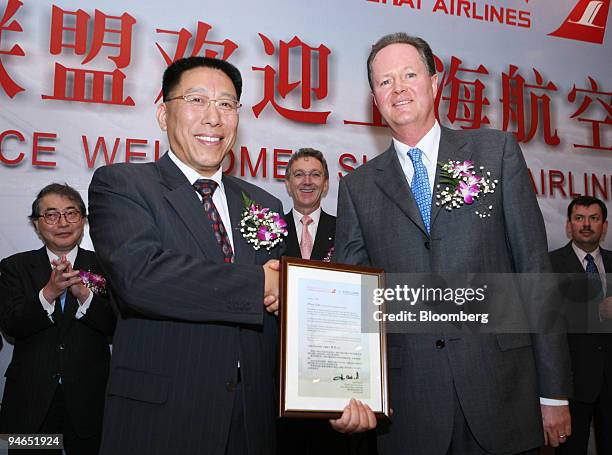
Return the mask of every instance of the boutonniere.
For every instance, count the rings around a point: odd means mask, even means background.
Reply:
[[[449,211],[460,208],[465,205],[471,205],[478,199],[494,192],[499,180],[491,179],[491,173],[485,171],[483,166],[480,166],[478,171],[474,170],[474,161],[454,161],[450,160],[446,163],[438,162],[441,167],[441,176],[440,183],[436,188],[436,206],[442,206]],[[482,218],[490,216],[490,211],[493,210],[493,205],[488,205],[488,211],[483,212],[476,211],[475,214]]]
[[[321,260],[324,262],[331,262],[331,260],[335,250],[334,246],[331,246],[327,252],[326,256]]]
[[[252,244],[256,251],[263,247],[269,251],[278,244],[283,241],[283,237],[287,235],[286,223],[280,214],[272,211],[268,208],[263,207],[252,200],[244,193],[242,193],[244,205],[244,209],[242,214],[240,223],[241,227],[241,233],[248,243]]]
[[[83,284],[95,294],[102,294],[106,292],[106,279],[101,275],[96,274],[89,271],[79,270],[79,276],[81,279]]]

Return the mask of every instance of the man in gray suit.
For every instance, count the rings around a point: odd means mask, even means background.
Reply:
[[[167,132],[170,150],[156,163],[111,165],[97,169],[89,189],[91,235],[101,263],[114,287],[114,297],[122,316],[117,325],[105,409],[101,454],[273,455],[275,451],[275,393],[277,332],[278,260],[282,246],[254,248],[240,230],[244,196],[281,215],[281,202],[260,188],[222,173],[221,162],[236,140],[242,83],[239,71],[230,63],[212,58],[192,57],[176,61],[165,70],[162,88],[163,102],[156,110],[160,128]]]
[[[391,273],[465,272],[484,273],[537,273],[550,271],[544,224],[528,175],[524,159],[513,135],[492,130],[456,131],[440,126],[435,119],[434,104],[438,81],[431,49],[422,39],[399,33],[383,37],[373,47],[367,62],[369,80],[375,103],[391,129],[393,140],[388,150],[341,180],[339,188],[336,251],[336,262],[380,267]],[[448,336],[445,332],[428,334],[388,334],[388,347],[390,399],[394,412],[389,423],[379,425],[379,449],[382,454],[449,454],[519,453],[534,450],[546,442],[556,447],[571,431],[566,397],[570,393],[567,346],[562,334],[501,334]],[[483,165],[499,183],[495,192],[469,206],[447,211],[434,203],[441,170],[438,163],[450,160],[473,160],[476,169]],[[343,428],[335,421],[334,426],[338,430],[359,431],[370,426],[362,419],[355,419]]]

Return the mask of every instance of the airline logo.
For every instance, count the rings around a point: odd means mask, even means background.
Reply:
[[[581,41],[602,44],[604,40],[608,14],[610,6],[610,0],[579,0],[574,8],[560,27],[548,35]]]

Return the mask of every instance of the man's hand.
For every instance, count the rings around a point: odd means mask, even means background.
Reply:
[[[602,318],[607,319],[612,319],[612,296],[604,299],[599,305],[599,313]]]
[[[541,411],[543,420],[545,444],[556,448],[560,443],[564,443],[571,434],[571,419],[568,405],[557,406],[541,405]]]
[[[48,302],[54,302],[64,291],[66,289],[74,285],[81,283],[81,279],[78,275],[78,271],[73,271],[71,265],[64,254],[59,260],[52,260],[52,272],[48,282],[43,288],[43,295]]]
[[[77,300],[80,305],[81,305],[86,301],[92,291],[86,287],[83,283],[81,278],[79,276],[79,270],[73,270],[71,265],[69,264],[67,271],[69,274],[75,273],[77,278],[79,278],[78,283],[72,284],[69,288],[71,293]]]
[[[351,399],[349,403],[344,409],[342,416],[338,419],[330,419],[330,423],[333,429],[341,433],[356,433],[363,432],[374,429],[377,423],[375,415],[369,406],[355,399]]]
[[[273,313],[278,316],[279,302],[279,278],[280,262],[277,260],[268,260],[263,266],[265,275],[264,296],[264,305],[269,313]]]

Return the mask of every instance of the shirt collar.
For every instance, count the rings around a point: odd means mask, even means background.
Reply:
[[[218,170],[212,176],[208,177],[201,176],[198,172],[183,162],[175,155],[171,149],[168,152],[169,157],[173,162],[185,176],[191,185],[192,185],[199,179],[203,178],[215,181],[224,193],[224,188],[222,180],[222,167],[220,166]]]
[[[437,159],[441,132],[440,126],[436,120],[432,127],[414,147],[408,145],[401,142],[395,138],[392,139],[394,147],[398,155],[402,167],[405,167],[406,161],[410,159],[407,154],[410,149],[415,148],[419,148],[422,152],[422,158],[426,167],[433,163],[437,163]]]
[[[313,221],[313,225],[318,225],[321,213],[321,207],[319,206],[315,211],[308,215],[310,216],[310,217]],[[294,221],[296,226],[301,226],[301,220],[304,215],[298,211],[294,208],[292,210]]]
[[[74,268],[75,261],[78,253],[78,245],[71,250],[71,251],[66,254],[67,259],[73,267]],[[58,260],[59,258],[58,256],[47,247],[45,247],[50,264],[52,260]]]
[[[601,255],[600,247],[599,246],[593,251],[589,253],[586,252],[580,248],[572,241],[571,245],[574,251],[581,263],[584,263],[586,255],[590,254],[593,258],[596,262]]]

